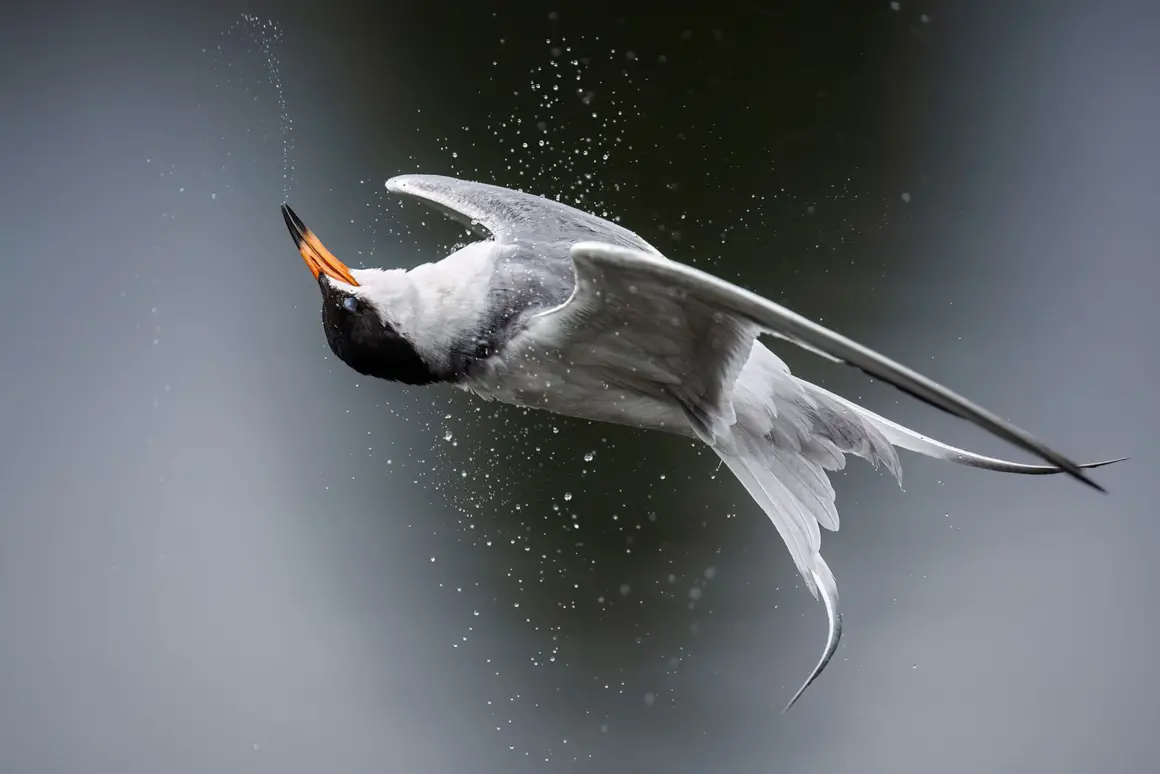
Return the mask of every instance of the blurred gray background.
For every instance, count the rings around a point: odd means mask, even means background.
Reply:
[[[1160,201],[1160,4],[1141,2],[853,2],[717,3],[659,14],[651,4],[200,3],[177,9],[142,3],[14,4],[0,29],[0,317],[0,772],[781,772],[1131,772],[1160,756],[1155,459]],[[354,265],[409,266],[439,257],[461,235],[434,213],[388,199],[382,181],[412,170],[447,173],[548,193],[616,217],[670,254],[761,292],[926,372],[1079,458],[1134,457],[1097,475],[1108,497],[1063,478],[1010,477],[904,456],[905,491],[856,460],[836,480],[844,526],[823,543],[842,589],[847,633],[835,662],[789,715],[777,713],[814,663],[824,636],[824,611],[801,586],[775,530],[711,456],[678,439],[486,406],[447,391],[367,382],[329,356],[319,322],[317,293],[277,214],[285,196],[337,255]],[[1001,455],[1012,450],[859,374],[778,345],[797,372],[946,441]]]

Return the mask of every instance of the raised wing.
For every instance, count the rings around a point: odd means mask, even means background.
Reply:
[[[563,246],[566,254],[573,244],[584,241],[597,241],[657,254],[657,250],[633,232],[594,215],[546,198],[497,186],[434,175],[413,174],[393,177],[386,182],[386,188],[390,191],[419,199],[483,236],[493,236],[497,242]]]
[[[661,286],[669,296],[714,309],[720,320],[743,320],[765,331],[854,366],[936,407],[970,422],[1040,458],[1080,481],[1102,492],[1107,491],[1087,476],[1080,465],[1042,443],[1023,430],[928,378],[903,366],[888,358],[758,295],[701,271],[654,254],[601,243],[580,243],[573,246],[571,252],[576,274],[576,284],[572,296],[565,304],[543,313],[583,318],[600,309],[602,295],[639,285]]]

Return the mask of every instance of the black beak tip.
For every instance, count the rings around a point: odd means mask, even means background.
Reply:
[[[301,220],[287,204],[283,203],[281,206],[281,210],[284,220],[291,235],[295,242],[296,246],[300,247],[304,241],[304,236],[307,230],[304,223]]]

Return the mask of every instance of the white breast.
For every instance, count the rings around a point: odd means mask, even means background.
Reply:
[[[540,409],[567,416],[686,435],[692,434],[687,418],[677,402],[662,394],[648,394],[626,385],[608,383],[608,370],[595,365],[578,365],[573,362],[565,362],[558,349],[526,333],[511,341],[500,356],[488,360],[483,370],[464,387],[486,399],[492,399],[516,406]]]

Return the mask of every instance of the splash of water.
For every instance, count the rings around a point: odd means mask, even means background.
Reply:
[[[288,110],[280,64],[277,52],[283,41],[283,32],[277,22],[244,13],[220,34],[227,40],[240,42],[245,48],[246,56],[259,56],[266,83],[272,90],[274,101],[279,113],[278,123],[281,145],[283,198],[288,199],[295,177],[293,121]],[[213,52],[215,61],[231,71],[237,71],[235,57],[220,43]]]

